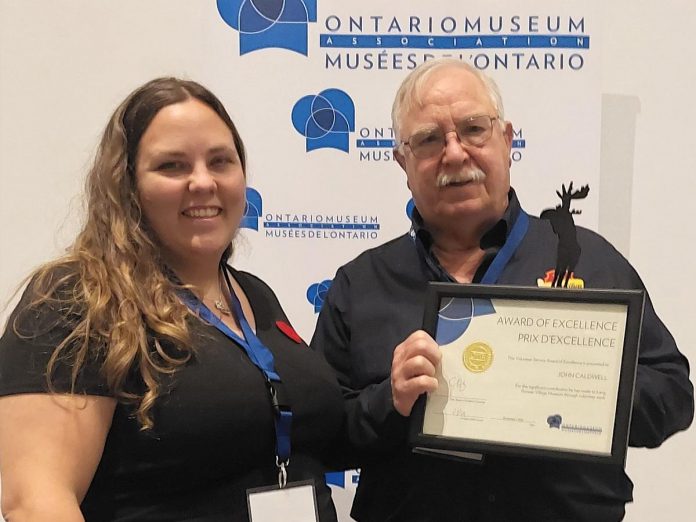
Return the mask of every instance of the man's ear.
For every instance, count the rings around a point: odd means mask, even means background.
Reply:
[[[393,157],[395,161],[399,164],[402,169],[406,172],[405,156],[401,152],[399,149],[394,149]]]
[[[512,163],[511,153],[512,151],[513,129],[511,122],[505,120],[505,124],[504,128],[503,133],[508,151],[509,167],[511,167]]]
[[[509,148],[511,148],[512,144],[513,136],[513,127],[511,122],[507,121],[505,122],[504,135]]]

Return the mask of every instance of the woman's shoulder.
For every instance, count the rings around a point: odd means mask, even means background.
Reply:
[[[56,390],[65,391],[70,389],[72,367],[70,357],[53,358],[55,351],[70,340],[71,335],[82,319],[82,306],[79,300],[79,275],[67,265],[41,267],[30,277],[19,303],[9,317],[0,340],[0,395],[19,393],[47,392],[47,373],[50,361],[54,360],[54,384]],[[79,381],[87,379],[89,385],[81,386],[82,390],[104,395],[98,373],[98,361],[86,361]]]
[[[42,267],[29,276],[20,300],[10,316],[6,331],[12,326],[15,330],[19,329],[27,335],[36,335],[45,330],[50,330],[62,324],[69,326],[75,319],[75,315],[80,307],[78,298],[79,292],[79,276],[74,267],[66,264],[53,264]]]
[[[229,272],[237,281],[241,281],[253,286],[270,290],[270,288],[267,283],[258,276],[247,271],[243,270],[239,270],[235,268],[230,265],[226,265]]]
[[[255,313],[257,324],[266,322],[267,321],[274,322],[279,320],[287,322],[287,316],[276,294],[268,284],[256,275],[230,267],[230,273],[239,284],[246,295]]]
[[[255,297],[277,302],[278,300],[276,294],[268,284],[259,277],[247,271],[239,270],[227,265],[231,275],[240,285],[251,301]]]

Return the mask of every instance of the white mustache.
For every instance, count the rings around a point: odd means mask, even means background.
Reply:
[[[440,172],[436,179],[436,187],[441,188],[453,183],[479,182],[485,179],[486,175],[482,170],[475,168],[471,168],[455,173],[449,173]]]

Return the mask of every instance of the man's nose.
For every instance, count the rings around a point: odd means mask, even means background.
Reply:
[[[443,157],[443,162],[448,163],[461,163],[469,159],[469,153],[465,146],[462,143],[456,131],[453,130],[445,133],[445,151]]]

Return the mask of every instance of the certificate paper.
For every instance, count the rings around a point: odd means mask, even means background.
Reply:
[[[442,363],[437,369],[438,389],[427,396],[416,411],[416,430],[412,432],[416,445],[449,450],[470,450],[623,461],[625,457],[643,298],[641,292],[548,289],[471,285],[435,284],[432,291],[430,309],[426,319],[442,351]]]

